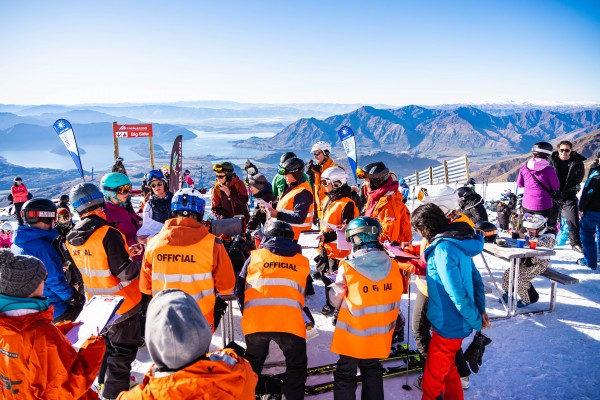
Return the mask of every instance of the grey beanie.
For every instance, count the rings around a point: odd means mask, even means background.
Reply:
[[[149,304],[147,312],[145,338],[150,356],[160,371],[174,371],[188,365],[208,352],[212,337],[212,330],[196,302],[191,296],[178,289],[166,289],[155,295]]]
[[[268,182],[266,177],[262,174],[256,174],[249,178],[249,181],[248,186],[255,186],[257,189],[262,190],[266,187],[265,186]]]
[[[42,262],[38,259],[34,257],[21,255],[14,255],[9,249],[2,249],[0,252],[0,293],[8,296],[25,298],[30,296],[47,277],[47,272]]]

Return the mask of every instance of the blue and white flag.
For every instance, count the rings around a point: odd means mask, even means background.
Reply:
[[[78,147],[76,141],[74,132],[71,125],[67,120],[63,119],[59,119],[54,123],[53,127],[56,132],[66,147],[70,154],[78,170],[81,175],[83,180],[85,180],[80,157]]]
[[[348,126],[344,126],[338,130],[338,136],[342,142],[344,149],[349,161],[350,167],[352,170],[356,183],[358,183],[356,172],[357,166],[357,157],[356,148],[355,135],[352,129]]]

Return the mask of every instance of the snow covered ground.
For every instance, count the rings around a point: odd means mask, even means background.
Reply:
[[[493,328],[484,332],[494,341],[487,347],[479,374],[471,374],[471,388],[465,391],[465,399],[598,399],[600,384],[600,321],[600,274],[574,262],[581,256],[567,246],[557,247],[551,266],[559,271],[578,278],[581,284],[566,286],[559,285],[556,312],[530,316],[520,316],[507,320],[492,321]],[[307,297],[306,303],[315,317],[319,335],[308,342],[308,367],[334,362],[338,359],[329,349],[333,332],[332,317],[319,314],[324,302],[324,287],[320,281],[314,281],[316,295]],[[403,390],[402,386],[407,380],[406,374],[384,379],[386,399],[420,399],[422,392],[415,388],[410,391]],[[486,296],[489,316],[498,316],[503,313],[493,281],[479,257],[475,261],[487,286],[494,290]],[[533,283],[540,294],[539,302],[528,309],[542,308],[548,305],[550,284],[546,278],[537,278]],[[138,382],[151,365],[147,349],[141,348],[134,366],[134,374]],[[505,261],[486,255],[486,259],[496,281],[500,286],[502,274],[509,264]],[[489,184],[486,200],[499,199],[501,192],[506,188],[514,189],[514,183]],[[241,316],[236,303],[234,309],[235,338],[238,343],[244,345],[240,324]],[[268,362],[282,360],[282,354],[276,346],[272,345]],[[332,375],[309,377],[308,383],[317,383],[332,380]],[[213,337],[211,350],[222,347],[220,329]],[[403,296],[402,306],[403,314],[408,316],[408,296]],[[419,374],[412,373],[408,375],[408,383],[412,385]],[[410,300],[414,302],[417,288],[412,283]],[[331,399],[333,394],[327,393],[312,398],[319,399]],[[304,254],[311,260],[316,255],[314,250],[307,250]],[[265,373],[276,373],[284,370],[280,367],[267,369]],[[465,350],[472,339],[468,338],[462,343]],[[410,346],[415,348],[412,332],[410,332]]]

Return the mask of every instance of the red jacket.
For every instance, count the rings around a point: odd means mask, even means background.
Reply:
[[[11,193],[13,197],[13,203],[23,203],[27,201],[28,199],[28,191],[25,185],[24,184],[18,185],[14,184],[11,188]]]
[[[247,222],[249,219],[248,198],[249,198],[247,189],[243,181],[240,180],[237,176],[233,176],[232,180],[226,184],[230,191],[229,197],[222,191],[217,183],[213,188],[211,201],[212,205],[211,210],[216,219],[231,218],[237,215],[244,215]]]

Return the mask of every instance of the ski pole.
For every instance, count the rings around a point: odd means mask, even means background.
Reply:
[[[402,385],[402,388],[407,391],[411,391],[412,387],[408,384],[408,373],[409,371],[408,352],[410,337],[410,331],[411,329],[409,325],[407,328],[407,346],[406,351],[407,351],[406,374],[405,383],[406,384]],[[407,309],[408,317],[408,324],[410,324],[411,320],[410,308],[411,300],[410,278],[409,276],[408,283],[408,311]]]

